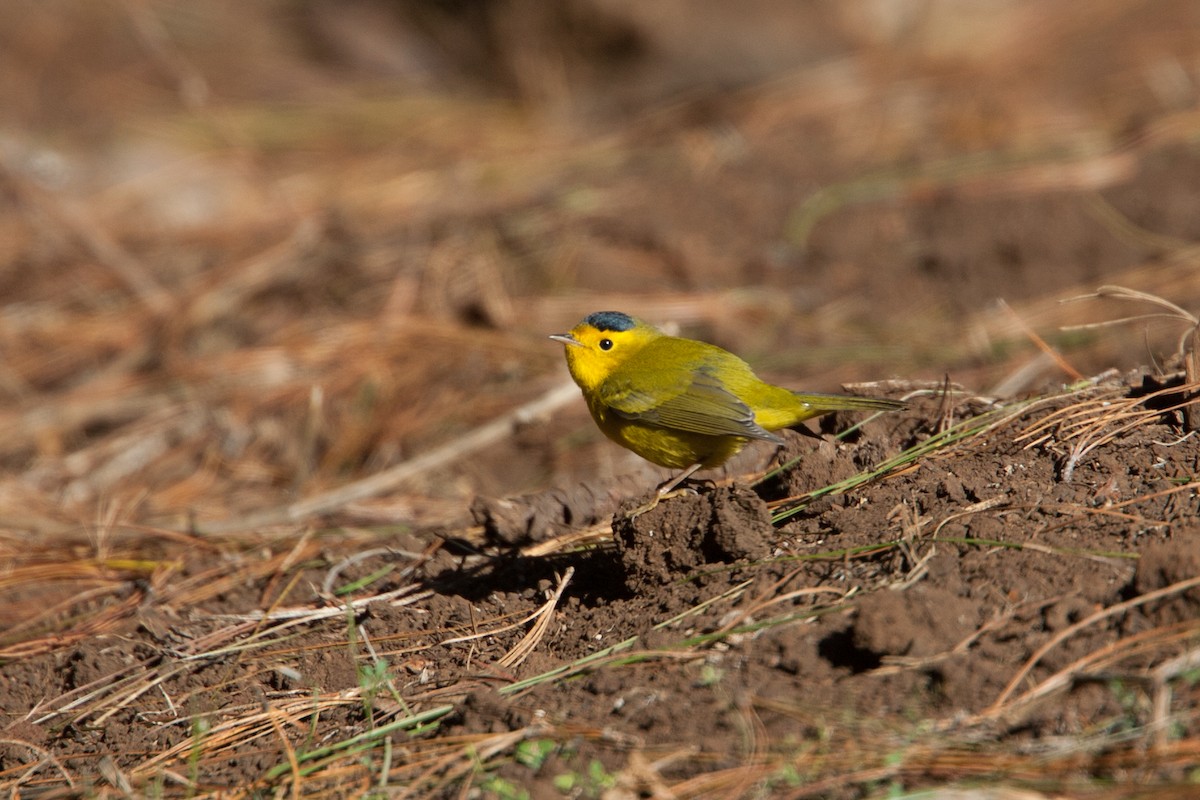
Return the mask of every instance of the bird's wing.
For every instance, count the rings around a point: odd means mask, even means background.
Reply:
[[[642,386],[635,390],[628,381],[614,380],[606,381],[600,388],[600,400],[619,417],[665,428],[715,436],[728,435],[761,439],[781,444],[783,439],[758,425],[749,406],[726,388],[706,365],[693,370],[680,372],[678,377],[663,379],[661,373],[647,385],[645,376],[639,380]]]

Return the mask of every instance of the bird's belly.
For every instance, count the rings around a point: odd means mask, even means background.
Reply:
[[[717,467],[741,450],[747,442],[746,438],[727,435],[709,435],[650,425],[645,423],[629,420],[610,414],[594,413],[594,418],[604,434],[614,441],[655,464],[674,469],[683,469],[698,463],[704,468]]]

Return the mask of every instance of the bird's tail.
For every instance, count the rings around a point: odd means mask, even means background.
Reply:
[[[906,402],[888,399],[838,394],[827,394],[800,392],[794,392],[796,399],[810,408],[812,412],[811,416],[817,416],[825,413],[842,410],[865,410],[888,411],[899,410],[908,407]]]

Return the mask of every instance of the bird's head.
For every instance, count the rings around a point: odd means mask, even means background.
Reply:
[[[646,323],[621,312],[602,311],[590,314],[568,333],[551,335],[550,338],[563,343],[569,369],[575,381],[585,392],[595,389],[626,361],[650,342],[664,335],[661,331]]]

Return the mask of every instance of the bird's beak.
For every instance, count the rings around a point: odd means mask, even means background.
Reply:
[[[557,341],[570,346],[582,347],[583,345],[569,333],[564,333],[562,334],[554,334],[549,336],[550,339]]]

